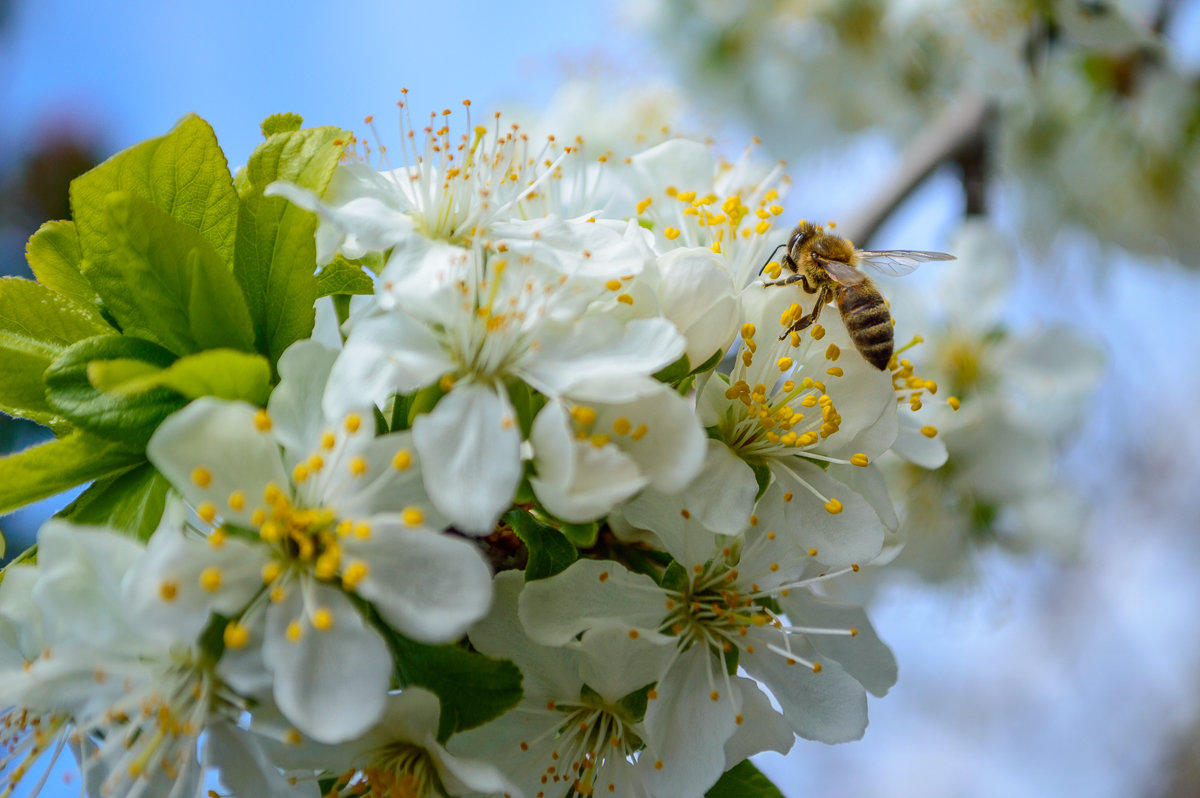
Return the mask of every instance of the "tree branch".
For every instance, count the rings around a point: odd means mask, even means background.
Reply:
[[[987,157],[983,146],[990,110],[982,98],[972,93],[965,93],[960,95],[933,121],[913,139],[896,174],[861,211],[842,223],[838,232],[860,246],[869,241],[879,227],[914,190],[942,163],[962,158],[977,162]],[[969,198],[978,196],[977,192],[968,191]],[[979,204],[975,199],[967,204]]]

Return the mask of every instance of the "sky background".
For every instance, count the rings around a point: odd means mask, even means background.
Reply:
[[[1142,265],[1075,238],[1025,263],[1012,318],[1022,324],[1065,319],[1086,329],[1110,355],[1110,369],[1063,468],[1085,492],[1094,511],[1082,562],[1066,569],[1045,561],[990,557],[977,587],[938,591],[900,585],[885,595],[872,616],[900,662],[900,682],[888,697],[871,703],[872,723],[863,742],[833,748],[800,742],[789,757],[767,756],[759,762],[790,798],[858,796],[1151,796],[1167,765],[1172,735],[1196,722],[1200,647],[1199,530],[1200,432],[1193,406],[1200,389],[1200,280],[1167,264]],[[365,114],[376,114],[386,135],[392,106],[405,86],[414,112],[457,107],[468,97],[480,111],[547,104],[563,76],[606,64],[628,82],[663,76],[651,44],[620,28],[614,3],[497,3],[317,2],[89,2],[62,0],[16,0],[0,39],[0,152],[22,153],[37,139],[69,126],[92,132],[106,155],[168,130],[181,115],[194,110],[213,124],[231,165],[242,164],[259,140],[258,122],[276,111],[298,112],[310,123],[359,128]],[[814,190],[792,195],[789,214],[837,218],[885,179],[895,154],[880,140],[868,138],[807,174]],[[882,229],[875,243],[882,247],[941,249],[954,228],[959,200],[957,181],[949,173],[935,176]],[[76,795],[78,780],[70,766],[57,769],[43,795]],[[4,521],[5,530],[33,532],[46,506]],[[1185,31],[1200,33],[1200,15],[1192,3]],[[1195,59],[1200,35],[1182,36]],[[708,131],[736,141],[742,131]]]

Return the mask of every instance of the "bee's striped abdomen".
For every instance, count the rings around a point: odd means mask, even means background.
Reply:
[[[843,286],[837,293],[837,300],[847,332],[863,358],[877,369],[886,370],[893,351],[894,332],[890,314],[882,296],[871,283]]]

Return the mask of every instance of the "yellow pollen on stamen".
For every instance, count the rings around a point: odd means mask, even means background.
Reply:
[[[277,580],[282,572],[282,567],[277,561],[270,561],[263,565],[261,571],[261,576],[264,584],[270,584]]]
[[[624,304],[631,305],[634,303],[634,299],[629,293],[623,293],[617,296],[617,301]]]
[[[587,406],[580,405],[573,408],[571,411],[572,418],[578,423],[584,426],[590,426],[595,423],[597,414],[595,410]]]
[[[821,340],[825,336],[826,332],[824,327],[818,324],[816,324],[812,327],[810,335],[815,340]]]
[[[781,372],[786,372],[792,367],[793,363],[792,358],[784,356],[777,360],[777,366]]]
[[[631,434],[630,436],[632,440],[637,441],[641,440],[648,432],[648,427],[644,424],[640,424]]]
[[[835,377],[840,377],[844,376],[844,370],[840,367],[834,366],[827,369],[826,372],[829,375]]]
[[[638,639],[639,635],[639,631],[635,629],[630,629],[627,636],[631,639]]]
[[[223,639],[227,648],[234,649],[239,649],[245,646],[249,640],[249,629],[243,624],[236,621],[231,621],[226,626],[223,633]]]
[[[191,472],[191,479],[194,484],[201,488],[206,488],[211,484],[212,478],[212,473],[206,468],[202,466],[198,466]]]
[[[199,576],[199,583],[201,588],[208,592],[215,592],[221,587],[222,581],[222,575],[220,569],[215,566],[209,566],[202,570]]]
[[[297,483],[302,483],[308,479],[310,472],[308,465],[304,463],[300,463],[295,466],[292,473],[292,480]]]
[[[392,467],[398,471],[403,471],[408,469],[412,463],[412,458],[410,452],[406,449],[400,449],[394,456],[391,462]]]
[[[423,512],[420,508],[413,506],[405,508],[401,514],[402,521],[406,526],[413,527],[421,525],[424,520],[424,516]]]
[[[676,228],[668,226],[664,230],[664,236],[669,240],[674,240],[680,236],[680,230]]]
[[[611,291],[617,291],[622,288],[622,284],[619,280],[613,279],[609,279],[605,284],[606,288]]]
[[[348,433],[355,433],[360,429],[362,421],[361,416],[356,413],[351,413],[346,416],[344,423],[344,427]]]
[[[221,528],[216,528],[208,537],[208,542],[211,548],[218,549],[223,546],[228,536],[226,530]]]
[[[818,553],[818,549],[816,548],[811,548],[808,550],[808,554],[812,557],[816,557]]]
[[[239,490],[234,490],[230,495],[228,499],[228,506],[235,511],[241,511],[245,505],[245,496],[243,492]]]
[[[353,533],[356,538],[363,540],[370,539],[372,532],[370,525],[364,522],[361,522],[354,526]]]
[[[615,434],[622,436],[626,435],[631,431],[632,425],[628,419],[624,417],[620,417],[615,420],[612,427]]]
[[[814,673],[819,673],[822,671],[822,667],[820,663],[813,663],[812,669]]]
[[[215,505],[211,502],[205,501],[200,503],[197,508],[197,515],[206,522],[212,523],[218,514]]]
[[[954,396],[950,396],[952,397],[948,397],[947,402],[952,409],[952,410],[956,411],[961,407],[961,402],[959,398]]]
[[[303,742],[303,738],[297,730],[293,728],[289,728],[284,734],[283,741],[284,739],[285,744],[292,745],[298,745]]]
[[[593,447],[599,449],[606,445],[611,441],[611,437],[609,435],[597,433],[590,436],[589,441]]]
[[[757,526],[759,522],[759,518],[755,515],[750,515],[749,522],[750,526]]]
[[[855,453],[850,459],[851,464],[858,467],[866,467],[869,463],[869,459],[865,453]]]
[[[259,527],[265,522],[267,517],[264,508],[256,508],[251,515],[251,525],[255,527]]]
[[[164,601],[171,602],[177,597],[178,587],[174,581],[169,580],[165,580],[160,584],[159,591],[160,598]]]
[[[265,409],[259,409],[255,412],[254,419],[254,425],[259,432],[266,432],[272,430],[272,421],[270,416]]]
[[[438,384],[441,391],[448,393],[453,388],[456,382],[456,378],[454,374],[450,373],[442,374]]]
[[[323,607],[319,607],[313,612],[311,620],[313,627],[319,631],[326,631],[333,627],[334,621],[333,613],[327,608]]]
[[[331,431],[326,431],[322,434],[321,441],[321,448],[328,450],[333,449],[336,444],[336,435]]]
[[[286,589],[281,585],[277,584],[270,590],[269,595],[270,601],[275,604],[282,603],[286,598],[288,594]]]
[[[922,427],[920,431],[922,435],[928,438],[933,438],[939,433],[936,427],[931,425],[927,425]]]
[[[345,569],[342,576],[343,585],[346,589],[353,590],[368,575],[369,571],[367,564],[360,560],[356,560],[349,563]]]
[[[367,464],[366,459],[360,456],[353,457],[349,464],[349,470],[353,477],[359,477],[365,474],[367,470]]]
[[[278,542],[280,535],[279,529],[275,522],[271,521],[266,521],[260,525],[259,532],[260,539],[267,543],[274,543]]]
[[[652,197],[647,197],[637,203],[636,208],[636,213],[639,215],[643,214],[646,210],[652,203]]]
[[[843,509],[842,503],[837,498],[830,498],[824,505],[825,510],[829,513],[835,515],[841,513]]]
[[[719,692],[714,690],[710,694],[710,700],[714,702],[719,701],[720,697]]]
[[[293,620],[287,626],[285,635],[287,640],[294,643],[299,641],[301,639],[303,631],[302,627],[299,621]]]

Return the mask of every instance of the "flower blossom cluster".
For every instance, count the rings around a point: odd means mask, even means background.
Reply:
[[[831,600],[826,588],[879,558],[898,521],[877,462],[913,424],[899,360],[880,370],[862,358],[834,307],[803,331],[791,329],[814,301],[796,286],[767,285],[757,274],[792,228],[780,204],[788,185],[779,165],[719,161],[706,145],[675,138],[626,156],[585,157],[575,144],[533,140],[502,122],[465,127],[446,111],[415,132],[402,109],[401,145],[344,157],[323,193],[281,180],[265,192],[315,215],[318,269],[364,269],[374,291],[318,308],[329,333],[295,342],[283,353],[265,403],[204,395],[164,419],[148,442],[146,457],[172,488],[162,520],[144,543],[104,529],[53,521],[40,532],[36,563],[9,567],[0,590],[8,754],[0,781],[25,784],[37,754],[71,748],[90,794],[201,796],[209,767],[234,795],[702,796],[729,770],[758,752],[789,750],[797,736],[832,744],[858,739],[867,725],[867,693],[882,697],[896,680],[896,662],[860,607]],[[487,710],[471,704],[474,689],[502,694],[512,682],[511,698]]]

